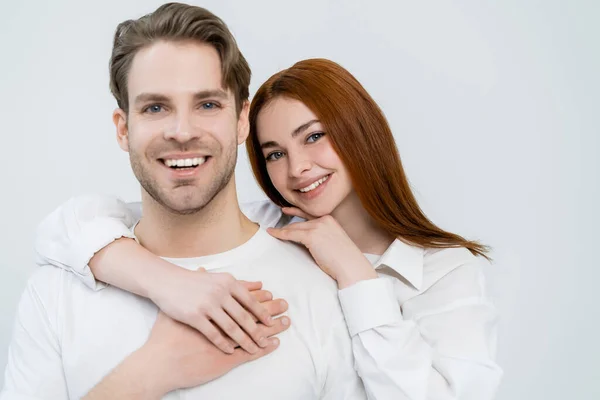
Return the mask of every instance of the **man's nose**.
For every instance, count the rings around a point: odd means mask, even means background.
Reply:
[[[169,126],[167,126],[164,132],[164,136],[166,140],[174,140],[178,142],[183,143],[187,142],[193,139],[199,135],[199,129],[195,125],[191,114],[186,112],[178,114]]]

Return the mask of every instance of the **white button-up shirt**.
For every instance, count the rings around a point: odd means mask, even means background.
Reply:
[[[356,370],[362,379],[369,399],[420,400],[489,400],[494,398],[503,372],[495,362],[497,312],[486,295],[483,268],[487,264],[464,248],[424,249],[395,240],[382,256],[365,254],[377,270],[380,279],[362,281],[337,293],[351,337]],[[51,264],[72,272],[92,289],[101,289],[104,285],[96,281],[87,264],[93,254],[116,238],[131,235],[131,228],[139,218],[141,211],[139,204],[126,204],[112,197],[86,196],[71,199],[46,218],[39,227],[36,248],[40,264]],[[291,221],[274,205],[268,201],[241,205],[245,214],[263,226],[282,226]]]

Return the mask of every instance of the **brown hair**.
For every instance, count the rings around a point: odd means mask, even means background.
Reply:
[[[194,41],[208,44],[214,47],[220,55],[222,74],[222,84],[225,89],[231,89],[236,99],[236,107],[239,114],[243,102],[248,100],[251,72],[248,64],[240,51],[232,34],[222,20],[204,8],[178,3],[166,3],[151,13],[136,20],[128,20],[118,24],[114,37],[113,48],[109,65],[110,75],[110,88],[120,108],[128,113],[128,92],[127,87],[128,75],[133,59],[139,50],[160,40],[173,41]]]
[[[291,206],[276,189],[269,177],[257,134],[257,118],[261,110],[274,99],[281,96],[301,101],[315,114],[323,125],[332,145],[349,172],[354,189],[367,212],[383,229],[392,235],[411,244],[431,248],[465,247],[474,254],[486,257],[487,247],[440,229],[429,220],[420,208],[411,190],[402,165],[392,132],[382,111],[358,81],[340,65],[326,59],[309,59],[297,63],[291,67],[274,75],[260,87],[252,101],[249,114],[250,134],[246,147],[255,177],[262,188],[271,200],[279,206]]]

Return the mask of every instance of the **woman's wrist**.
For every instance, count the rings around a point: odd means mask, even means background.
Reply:
[[[165,289],[172,285],[185,279],[185,276],[191,272],[158,257],[153,256],[148,261],[146,273],[141,276],[140,285],[142,291],[141,295],[159,304]]]
[[[338,285],[339,290],[341,290],[351,286],[357,283],[365,280],[378,278],[377,273],[373,267],[365,257],[365,262],[361,262],[360,264],[352,266],[346,266],[336,278]]]

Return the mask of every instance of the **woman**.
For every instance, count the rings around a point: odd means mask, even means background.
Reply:
[[[352,339],[357,370],[371,399],[493,399],[502,372],[494,362],[496,312],[486,298],[479,258],[487,258],[484,246],[440,229],[427,219],[419,207],[406,179],[391,131],[380,109],[356,79],[346,70],[331,61],[315,59],[302,61],[272,76],[257,92],[250,107],[250,135],[246,145],[254,175],[271,201],[243,207],[249,217],[267,227],[270,234],[282,240],[294,241],[307,247],[318,265],[338,283],[340,300]],[[42,224],[37,248],[43,262],[74,270],[90,285],[95,285],[95,278],[150,298],[167,314],[192,326],[199,326],[197,319],[209,317],[184,310],[203,294],[182,288],[188,287],[178,268],[150,254],[131,240],[111,241],[122,236],[132,237],[130,229],[136,219],[127,207],[113,198],[79,198],[64,205]],[[246,337],[226,332],[236,342],[252,351]],[[67,233],[56,229],[59,225],[66,227]],[[161,284],[152,284],[151,279],[160,280]]]

